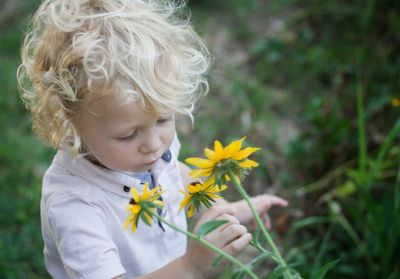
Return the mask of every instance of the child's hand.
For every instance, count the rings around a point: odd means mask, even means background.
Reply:
[[[252,197],[251,200],[256,210],[261,216],[264,219],[265,225],[268,229],[272,226],[269,218],[267,212],[273,206],[285,207],[289,204],[286,200],[274,195],[263,194],[258,196]],[[225,205],[235,210],[237,212],[233,215],[240,221],[241,224],[247,224],[254,221],[254,217],[248,205],[245,200],[241,200],[237,202],[227,203]]]
[[[247,232],[246,227],[240,224],[239,220],[233,216],[237,211],[228,205],[218,205],[209,209],[203,213],[195,227],[194,231],[196,232],[201,225],[206,222],[212,220],[226,220],[229,222],[222,225],[204,237],[205,239],[219,248],[232,255],[236,255],[248,245],[252,238],[251,234]],[[205,277],[209,277],[213,272],[211,265],[216,256],[215,253],[203,245],[194,240],[192,240],[189,245],[189,249],[185,256],[187,262],[192,268],[194,272],[199,272]]]

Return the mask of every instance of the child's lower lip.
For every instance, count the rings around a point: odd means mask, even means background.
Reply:
[[[155,160],[154,160],[150,162],[143,164],[146,165],[151,165],[157,162],[159,160],[157,159]]]

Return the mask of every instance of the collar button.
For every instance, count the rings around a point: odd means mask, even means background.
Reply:
[[[161,157],[165,162],[169,163],[171,161],[172,157],[171,151],[168,149]]]

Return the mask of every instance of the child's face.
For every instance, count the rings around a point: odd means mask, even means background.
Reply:
[[[150,169],[153,165],[171,145],[175,134],[175,122],[173,114],[161,116],[141,110],[134,101],[127,104],[121,104],[113,93],[98,100],[89,103],[86,107],[79,110],[77,114],[76,125],[85,146],[90,154],[105,166],[113,170],[119,171],[142,172]]]

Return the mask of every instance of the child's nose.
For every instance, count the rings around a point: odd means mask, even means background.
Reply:
[[[144,153],[156,153],[161,147],[161,143],[162,143],[159,135],[157,132],[151,129],[146,133],[145,134],[145,138],[144,136],[140,151]]]

